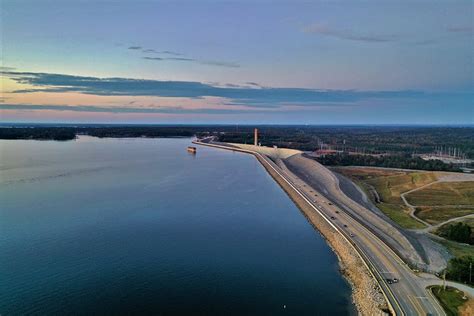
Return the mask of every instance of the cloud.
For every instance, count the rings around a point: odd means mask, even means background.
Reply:
[[[153,61],[179,61],[194,62],[203,65],[208,65],[221,67],[234,68],[238,68],[241,66],[234,62],[219,61],[209,60],[201,60],[193,58],[179,57],[168,57],[158,56],[160,57],[143,56],[142,59]],[[166,55],[175,56],[183,56],[184,54],[168,50],[160,51],[154,49],[148,48],[144,48],[140,46],[131,46],[127,49],[137,50],[141,50],[143,53],[148,54]]]
[[[459,26],[455,27],[451,27],[447,28],[447,31],[453,33],[465,33],[469,34],[474,32],[474,27],[472,26]]]
[[[32,88],[16,90],[11,93],[23,93],[44,92],[57,93],[72,92],[102,96],[149,96],[179,98],[191,98],[198,99],[206,97],[216,97],[228,100],[227,105],[242,105],[255,108],[277,108],[283,106],[312,106],[324,104],[336,105],[341,104],[355,103],[359,101],[370,99],[385,99],[398,100],[432,98],[437,97],[418,91],[403,90],[399,91],[367,91],[345,90],[325,90],[298,88],[280,88],[262,87],[258,88],[245,86],[240,87],[218,86],[206,83],[187,81],[167,81],[121,78],[106,78],[88,77],[58,74],[26,72],[4,72],[0,74],[10,78],[18,83],[32,86]]]
[[[207,65],[217,66],[224,67],[235,68],[239,68],[240,66],[239,64],[231,62],[212,61],[211,61],[199,61],[200,64]]]
[[[222,67],[237,68],[241,66],[237,64],[229,62],[209,61],[202,61],[195,59],[191,58],[177,57],[157,57],[143,56],[145,57],[141,57],[146,60],[157,61],[179,61],[190,62],[194,62],[199,64],[217,66]]]
[[[178,61],[194,61],[196,60],[191,58],[173,57],[152,57],[146,56],[142,58],[148,60],[163,61],[167,60]]]
[[[184,54],[180,53],[172,51],[164,50],[166,51],[158,51],[154,49],[142,49],[142,52],[145,53],[162,54],[166,55],[181,56]]]
[[[152,57],[146,56],[142,58],[148,60],[153,60],[160,61],[164,60],[164,58],[158,57]]]
[[[130,107],[116,106],[116,107],[96,105],[83,105],[79,106],[57,105],[47,105],[25,104],[0,104],[0,110],[32,111],[39,110],[65,111],[82,112],[105,113],[144,113],[167,114],[231,114],[254,113],[262,113],[263,110],[222,108],[223,109],[213,108],[202,108],[194,109],[179,107]]]
[[[11,71],[13,71],[17,68],[12,67],[2,66],[0,66],[0,72]]]
[[[357,34],[347,30],[340,30],[332,29],[326,26],[319,24],[312,24],[304,28],[304,32],[313,34],[317,34],[325,36],[348,40],[365,42],[372,43],[376,43],[391,42],[396,40],[396,37],[393,35],[386,35],[364,34]]]

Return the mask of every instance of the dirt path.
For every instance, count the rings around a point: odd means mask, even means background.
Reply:
[[[409,208],[410,212],[409,215],[414,219],[422,223],[428,227],[418,230],[420,231],[429,233],[446,224],[467,218],[474,218],[474,214],[470,214],[453,218],[437,224],[433,225],[427,222],[416,216],[415,211],[416,213],[416,207],[408,202],[406,198],[406,195],[425,188],[433,185],[437,183],[459,181],[469,181],[473,179],[467,180],[467,177],[442,177],[442,179],[437,180],[417,188],[404,192],[400,196],[405,205]],[[432,206],[435,207],[447,207],[445,206],[439,206]]]
[[[444,225],[449,223],[458,221],[464,219],[470,218],[474,218],[474,214],[470,214],[462,216],[453,218],[435,225],[431,225],[430,227],[428,227],[421,230],[425,232],[430,232],[434,231]]]
[[[441,180],[437,180],[437,181],[432,182],[422,186],[405,192],[400,194],[400,196],[405,205],[409,208],[410,212],[409,215],[414,219],[421,223],[422,223],[428,227],[431,227],[432,225],[425,221],[417,217],[415,214],[416,209],[415,206],[409,203],[406,198],[406,195],[419,190],[423,189],[432,185],[436,183],[442,182]]]

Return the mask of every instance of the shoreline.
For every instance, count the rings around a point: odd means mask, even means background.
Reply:
[[[270,167],[266,161],[254,152],[249,150],[193,141],[194,144],[251,154],[257,159],[267,172],[292,200],[314,229],[318,231],[338,258],[339,267],[341,274],[349,284],[351,289],[351,298],[359,315],[384,315],[388,314],[391,307],[388,302],[377,281],[372,274],[367,264],[362,258],[354,246],[344,238],[341,238],[342,235],[332,227],[329,223],[322,215],[317,213],[296,191],[293,190],[275,170]]]

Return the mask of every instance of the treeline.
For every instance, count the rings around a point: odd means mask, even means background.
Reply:
[[[84,128],[78,131],[87,135],[102,138],[107,137],[122,138],[149,137],[151,138],[158,137],[191,137],[200,131],[191,128],[181,127],[105,127],[96,127],[94,128]]]
[[[0,128],[0,139],[25,139],[48,140],[70,140],[75,139],[77,135],[87,135],[101,138],[108,137],[114,138],[157,137],[191,137],[195,135],[202,136],[208,135],[208,128],[198,127],[164,126],[112,126],[96,127],[92,126],[64,127],[48,127],[37,126],[33,127],[11,127]]]
[[[60,141],[71,140],[76,137],[76,130],[72,128],[64,127],[43,127],[39,128],[31,127],[26,127],[24,128],[0,128],[0,139],[24,139],[47,140],[56,140]]]
[[[409,155],[372,156],[366,155],[351,155],[343,153],[341,154],[327,155],[322,157],[314,158],[323,165],[334,166],[360,166],[383,167],[387,168],[410,169],[422,170],[439,171],[451,171],[460,172],[461,170],[457,167],[451,164],[446,164],[439,160],[424,160],[418,157],[413,157]]]
[[[460,222],[448,225],[447,227],[443,227],[439,233],[440,236],[457,242],[470,244],[474,244],[474,239],[472,235],[472,228],[467,224]]]
[[[259,129],[259,142],[265,146],[275,146],[309,151],[313,151],[320,148],[321,142],[330,147],[348,150],[356,149],[365,153],[412,154],[432,153],[439,146],[455,147],[474,159],[474,127],[435,127],[355,126],[303,126],[263,125],[259,126],[241,125],[177,125],[173,126],[159,125],[86,125],[52,127],[36,125],[32,128],[28,126],[13,125],[15,126],[0,128],[0,139],[50,139],[61,140],[72,139],[78,134],[85,134],[100,137],[164,137],[202,135],[210,135],[217,136],[220,142],[253,143],[253,131],[255,127]]]
[[[357,150],[367,153],[393,153],[420,154],[433,152],[436,147],[443,146],[456,147],[469,157],[474,159],[474,127],[430,127],[396,126],[278,126],[258,126],[260,133],[259,141],[265,146],[275,146],[297,149],[305,151],[312,151],[318,149],[322,143],[333,148]],[[219,140],[224,142],[253,143],[253,128],[243,127],[236,127],[219,136]]]

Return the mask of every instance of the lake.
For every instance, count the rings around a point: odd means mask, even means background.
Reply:
[[[354,313],[349,286],[340,273],[336,257],[324,240],[253,156],[200,146],[195,155],[186,152],[191,139],[104,139],[82,136],[78,140],[65,142],[24,140],[0,140],[0,314],[154,314],[171,315],[182,314],[205,315],[345,315]]]

